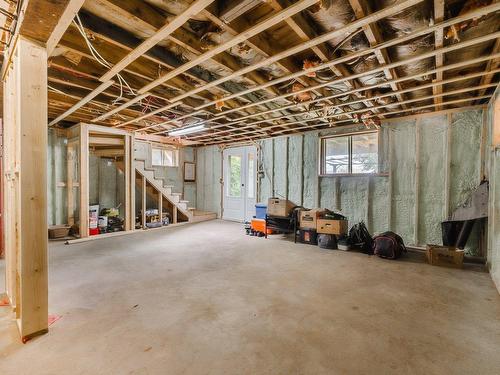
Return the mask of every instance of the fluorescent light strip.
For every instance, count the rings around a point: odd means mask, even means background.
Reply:
[[[178,136],[190,134],[199,132],[204,130],[206,125],[202,124],[200,125],[192,126],[170,131],[168,133],[169,136]]]

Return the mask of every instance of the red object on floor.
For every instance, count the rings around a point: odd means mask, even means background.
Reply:
[[[54,323],[59,320],[59,319],[63,317],[61,315],[49,314],[48,317],[48,326],[52,325]]]
[[[4,298],[0,299],[0,306],[9,306],[10,304],[10,302],[8,298],[6,297],[2,297]]]
[[[98,228],[90,228],[89,230],[89,234],[90,236],[95,235],[99,235],[100,233]]]

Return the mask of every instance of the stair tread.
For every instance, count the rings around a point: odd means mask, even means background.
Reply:
[[[190,201],[186,200],[180,200],[179,203],[187,203]]]
[[[179,196],[183,194],[179,193],[172,192],[171,195],[174,195]]]

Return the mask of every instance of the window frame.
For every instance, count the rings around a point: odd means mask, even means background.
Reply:
[[[167,147],[161,147],[153,145],[151,147],[151,165],[154,167],[161,167],[178,168],[180,163],[179,158],[179,149],[174,147],[171,148]],[[166,165],[165,162],[166,159],[163,152],[170,151],[174,153],[174,165]],[[162,158],[161,164],[154,164],[153,161],[153,154],[155,150],[157,150],[161,151]]]
[[[380,172],[380,131],[376,130],[372,131],[355,132],[335,135],[331,135],[320,137],[319,142],[319,176],[322,177],[356,176],[373,176],[386,175]],[[352,153],[353,147],[353,136],[362,135],[365,134],[377,134],[377,172],[365,172],[367,173],[360,172],[352,173],[352,163],[353,157]],[[326,140],[335,138],[348,138],[348,172],[336,173],[326,173],[326,168],[325,164],[326,158],[325,151],[326,153]]]

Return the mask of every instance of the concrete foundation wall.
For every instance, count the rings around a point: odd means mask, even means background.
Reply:
[[[183,170],[184,166],[184,162],[192,162],[196,163],[196,149],[189,147],[183,147],[179,149],[179,167],[152,166],[151,161],[151,144],[148,142],[135,141],[134,146],[135,151],[134,154],[135,158],[146,161],[147,166],[154,169],[155,176],[164,180],[166,185],[170,185],[173,186],[173,192],[182,193],[183,199],[189,201],[188,206],[198,208],[197,206],[196,183],[188,182],[184,182]]]
[[[482,108],[383,122],[380,132],[380,172],[389,172],[389,176],[350,177],[318,177],[319,137],[364,130],[363,126],[310,132],[298,135],[269,139],[260,142],[260,160],[262,173],[259,200],[264,202],[271,196],[286,197],[298,205],[310,208],[319,206],[342,211],[352,224],[363,220],[373,234],[391,229],[400,234],[407,244],[422,245],[429,243],[441,243],[441,231],[440,224],[457,207],[465,201],[467,197],[479,184],[481,176],[481,142],[484,129]],[[220,183],[221,153],[216,146],[198,148],[198,170],[197,193],[199,206],[220,213],[221,196]],[[466,248],[469,254],[479,255],[479,229],[476,225]]]

